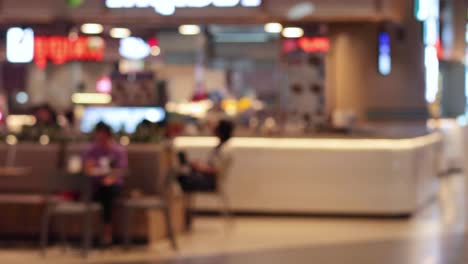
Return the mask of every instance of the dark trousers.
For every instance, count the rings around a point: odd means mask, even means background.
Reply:
[[[216,179],[216,175],[212,174],[208,174],[198,171],[192,167],[189,174],[178,174],[178,180],[180,185],[184,192],[188,193],[195,192],[214,192],[217,186]],[[187,156],[185,152],[179,152],[178,154],[179,164],[186,166],[190,166]]]
[[[192,171],[191,175],[185,175],[181,174],[178,178],[180,185],[184,192],[188,193],[195,192],[214,192],[216,189],[216,176],[213,174],[206,174],[196,171]]]
[[[199,172],[195,170],[191,170],[193,171],[188,175],[181,174],[178,176],[178,180],[181,187],[184,192],[189,194],[192,193],[212,193],[216,191],[217,186],[216,175],[212,174],[206,174]],[[189,204],[187,210],[185,222],[187,230],[190,230],[192,225],[192,218],[193,220],[191,209]]]
[[[104,186],[100,185],[95,187],[94,195],[93,200],[101,205],[102,209],[102,221],[106,224],[112,224],[112,213],[114,205],[116,200],[119,196],[121,191],[121,187],[116,185],[112,186]]]

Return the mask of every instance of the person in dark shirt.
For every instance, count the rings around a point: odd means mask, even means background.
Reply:
[[[37,106],[34,110],[34,115],[36,119],[36,125],[41,126],[46,126],[50,127],[53,126],[57,126],[57,115],[56,113],[51,106],[47,104]]]
[[[228,169],[232,162],[232,156],[229,142],[232,136],[234,129],[234,125],[231,121],[225,120],[220,120],[214,131],[214,133],[218,139],[218,144],[210,153],[210,154],[205,162],[190,162],[184,152],[177,153],[180,165],[180,170],[178,178],[180,184],[184,192],[190,193],[193,192],[212,192],[216,190],[220,178],[224,177]]]

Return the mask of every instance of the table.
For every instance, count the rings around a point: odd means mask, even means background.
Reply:
[[[20,177],[25,176],[31,173],[31,169],[26,167],[0,167],[0,177]]]

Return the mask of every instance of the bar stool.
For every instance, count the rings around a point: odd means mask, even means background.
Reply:
[[[80,186],[82,200],[77,202],[73,201],[66,201],[57,197],[55,197],[50,193],[46,195],[45,202],[46,208],[43,214],[41,236],[40,241],[42,254],[45,256],[48,243],[50,222],[54,215],[59,222],[62,250],[65,251],[66,245],[66,217],[79,217],[83,220],[82,241],[82,256],[87,257],[92,242],[93,232],[93,216],[101,211],[101,206],[98,204],[91,201],[91,193],[92,189],[91,180],[83,174],[71,174],[65,173],[62,177],[60,187],[64,188],[66,186],[73,187]]]
[[[131,198],[124,200],[123,204],[125,212],[124,223],[124,228],[123,232],[124,236],[124,245],[125,249],[128,249],[131,242],[130,229],[132,221],[133,212],[138,209],[143,210],[159,210],[163,212],[165,220],[166,227],[171,244],[173,249],[177,250],[178,248],[172,223],[172,219],[170,213],[169,203],[168,202],[170,198],[172,184],[174,180],[176,175],[174,170],[169,170],[166,175],[164,182],[164,192],[161,197],[153,196],[147,196]]]

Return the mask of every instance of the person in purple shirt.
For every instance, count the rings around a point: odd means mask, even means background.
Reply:
[[[93,199],[101,204],[102,208],[102,215],[104,226],[103,243],[107,245],[112,244],[112,211],[114,203],[120,194],[124,181],[124,176],[127,170],[128,164],[128,158],[126,150],[114,140],[112,130],[107,124],[101,122],[96,125],[95,129],[94,142],[89,149],[85,152],[83,156],[85,175],[92,178],[93,184]]]

